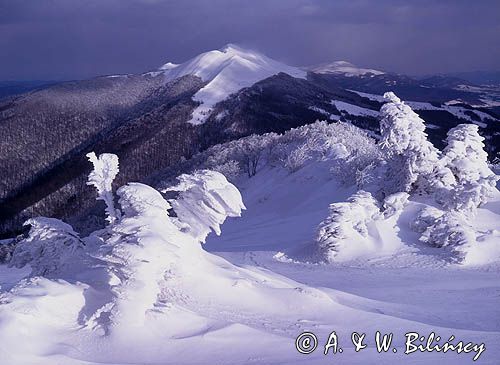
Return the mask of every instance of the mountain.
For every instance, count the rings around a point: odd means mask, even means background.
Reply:
[[[257,52],[246,50],[234,45],[230,44],[220,50],[215,50],[201,54],[182,64],[178,65],[168,63],[160,68],[164,73],[166,81],[170,81],[185,75],[198,76],[206,85],[195,94],[193,99],[201,104],[193,112],[192,118],[188,122],[196,125],[204,123],[214,106],[219,102],[225,99],[230,95],[263,79],[282,72],[297,78],[305,78],[307,73],[297,68],[291,67],[271,59]]]
[[[500,71],[473,71],[471,72],[462,72],[452,73],[445,76],[456,77],[478,85],[500,85]]]
[[[4,98],[13,96],[29,92],[34,90],[38,90],[55,84],[59,82],[55,81],[42,81],[35,80],[31,81],[0,81],[0,100]]]
[[[279,132],[324,119],[330,122],[345,121],[367,130],[376,138],[379,130],[378,111],[383,103],[381,93],[393,90],[404,99],[412,102],[412,106],[428,123],[429,139],[441,148],[447,131],[459,123],[475,123],[480,126],[491,158],[495,157],[500,147],[500,120],[492,107],[473,107],[486,98],[481,92],[429,85],[407,76],[388,73],[355,71],[353,65],[343,62],[309,72],[273,60],[257,52],[229,45],[219,50],[203,53],[182,64],[167,63],[157,70],[137,75],[117,75],[62,83],[0,102],[0,135],[4,136],[0,149],[0,170],[4,172],[0,184],[0,232],[9,235],[19,231],[23,221],[30,217],[40,215],[70,218],[89,209],[97,209],[91,199],[92,189],[86,185],[86,175],[91,167],[85,156],[90,151],[116,153],[120,159],[120,171],[115,184],[122,184],[128,181],[143,181],[159,170],[173,165],[215,145],[257,133]]]
[[[307,70],[314,73],[323,74],[340,74],[348,77],[366,75],[381,75],[385,73],[382,71],[372,69],[360,68],[346,61],[336,61],[331,63],[326,63],[314,66],[308,67]]]

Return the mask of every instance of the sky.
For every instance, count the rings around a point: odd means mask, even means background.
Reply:
[[[202,52],[220,48],[229,42],[258,50],[271,57],[292,65],[303,66],[341,60],[346,60],[360,66],[413,75],[484,70],[500,70],[500,0],[223,0],[0,0],[0,80],[56,80],[79,79],[101,75],[142,72],[152,70],[167,62],[180,63]]]

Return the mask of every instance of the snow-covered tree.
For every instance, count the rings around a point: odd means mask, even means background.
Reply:
[[[432,206],[427,206],[420,210],[414,220],[409,221],[410,228],[414,231],[421,234],[434,224],[444,213],[443,211],[439,209]]]
[[[161,301],[162,291],[169,288],[168,278],[172,278],[181,270],[186,270],[191,273],[205,263],[201,245],[211,228],[220,234],[220,225],[229,216],[239,216],[243,205],[239,191],[219,173],[205,170],[191,175],[180,175],[179,184],[168,190],[180,192],[176,199],[166,201],[158,191],[147,185],[138,183],[130,183],[117,189],[117,193],[123,214],[122,218],[111,227],[111,235],[100,249],[100,259],[109,265],[111,289],[114,295],[112,301],[103,306],[90,321],[92,325],[101,325],[108,329],[110,319],[112,327],[143,327],[147,312],[155,310]],[[171,217],[169,212],[173,208],[178,217]],[[199,269],[200,277],[202,281],[203,269]]]
[[[240,163],[239,165],[238,161],[232,160],[228,160],[228,161],[218,165],[216,165],[212,168],[211,169],[222,174],[227,178],[230,180],[232,180],[236,179],[241,172]]]
[[[250,178],[256,174],[260,163],[261,163],[267,143],[268,142],[266,138],[261,136],[255,135],[251,135],[243,140],[239,147],[239,159],[244,170]]]
[[[138,183],[130,183],[117,189],[118,201],[122,209],[123,216],[110,229],[110,235],[99,249],[99,258],[106,264],[110,276],[109,281],[113,297],[111,301],[95,312],[94,316],[88,320],[90,326],[103,328],[106,334],[110,327],[129,326],[143,326],[147,311],[153,310],[158,298],[165,274],[179,258],[179,250],[185,245],[184,249],[192,249],[194,245],[188,245],[179,229],[171,220],[168,211],[171,207],[158,191],[147,185]]]
[[[206,237],[212,229],[218,236],[220,233],[220,225],[224,222],[227,217],[235,217],[240,216],[241,210],[245,208],[238,190],[235,186],[228,182],[226,178],[221,174],[217,172],[208,170],[201,170],[191,174],[185,174],[178,177],[179,184],[166,189],[166,191],[174,191],[179,193],[176,199],[170,201],[171,204],[180,222],[188,227],[185,229],[200,242],[205,242]]]
[[[391,217],[403,211],[403,210],[408,203],[409,194],[404,192],[400,192],[388,196],[384,199],[383,206],[383,214],[385,218]]]
[[[106,153],[100,155],[97,157],[95,153],[91,152],[86,155],[94,167],[93,171],[89,174],[87,185],[91,185],[96,188],[98,195],[97,200],[103,200],[106,205],[106,220],[111,224],[116,222],[120,217],[120,210],[115,209],[112,188],[112,183],[119,171],[118,155]]]
[[[427,139],[427,135],[425,132],[425,122],[407,105],[402,101],[392,92],[388,92],[383,95],[388,102],[382,106],[380,111],[381,117],[380,126],[381,136],[380,145],[386,156],[389,163],[389,168],[394,172],[389,174],[389,184],[391,179],[397,181],[397,185],[401,186],[400,191],[410,192],[416,189],[426,189],[428,185],[428,181],[426,177],[432,173],[438,161],[439,156],[439,152]]]
[[[17,244],[8,265],[20,268],[30,264],[32,270],[31,275],[36,276],[36,275],[49,277],[66,272],[69,270],[77,270],[74,266],[84,264],[86,257],[83,242],[71,226],[55,218],[39,217],[27,220],[24,224],[30,226],[28,237],[22,240]]]
[[[11,239],[11,240],[0,242],[0,264],[2,264],[6,263],[10,260],[15,249],[17,243],[15,239]]]
[[[490,197],[497,191],[496,184],[499,178],[489,167],[487,161],[487,154],[484,150],[484,138],[479,135],[478,130],[478,126],[474,124],[462,124],[448,131],[447,145],[443,152],[443,168],[441,169],[440,184],[437,193],[437,199],[445,208],[469,214],[473,214],[478,207],[487,202]]]
[[[368,229],[367,224],[380,215],[380,209],[378,203],[369,192],[362,191],[358,191],[345,202],[330,204],[328,217],[320,223],[316,236],[316,241],[318,245],[320,256],[328,262],[334,262],[341,251],[353,250],[362,250],[368,238]]]
[[[471,246],[476,244],[476,234],[474,229],[468,223],[465,217],[461,214],[457,212],[445,212],[432,223],[422,234],[420,241],[435,247],[443,247],[447,248],[452,252],[454,261],[461,262],[464,258],[467,251]]]
[[[428,245],[434,247],[447,249],[450,253],[450,260],[456,262],[461,263],[466,256],[468,251],[477,245],[477,235],[474,229],[469,223],[466,215],[456,211],[446,211],[430,206],[426,206],[420,211],[416,217],[410,224],[413,231],[421,234],[419,240]]]

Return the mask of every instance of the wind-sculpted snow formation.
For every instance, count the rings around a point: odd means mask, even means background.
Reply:
[[[245,209],[238,189],[227,181],[223,175],[214,171],[202,170],[189,175],[185,174],[178,177],[179,184],[166,189],[166,191],[174,191],[179,193],[176,199],[171,200],[172,206],[180,223],[185,226],[185,231],[192,235],[198,242],[205,242],[206,237],[212,229],[218,236],[221,232],[220,225],[225,221],[226,217],[235,217],[240,215],[242,209]]]
[[[200,244],[212,229],[220,235],[220,226],[226,218],[239,216],[244,207],[238,190],[219,173],[211,171],[201,171],[191,175],[183,175],[179,177],[180,183],[170,190],[182,191],[178,198],[171,200],[171,205],[154,189],[141,183],[130,183],[120,188],[117,192],[124,216],[112,229],[112,235],[100,249],[102,260],[108,264],[110,275],[110,286],[115,298],[111,304],[107,303],[99,313],[99,318],[109,318],[113,326],[143,327],[148,312],[156,309],[164,304],[160,300],[162,289],[170,287],[168,277],[176,275],[176,268],[194,264],[202,251]],[[178,217],[170,217],[168,212],[172,207]]]
[[[328,217],[319,224],[316,234],[316,239],[318,243],[320,256],[327,262],[346,261],[360,257],[367,256],[387,251],[391,247],[386,247],[378,241],[380,237],[372,235],[377,231],[376,221],[396,221],[408,203],[409,194],[402,192],[391,195],[385,198],[381,205],[369,192],[360,190],[348,198],[346,202],[334,203],[330,205]]]
[[[139,183],[129,183],[117,190],[118,200],[121,209],[110,222],[108,229],[99,231],[82,240],[69,225],[56,219],[39,217],[26,222],[31,228],[27,238],[18,243],[9,265],[20,268],[28,264],[32,270],[30,277],[17,285],[9,292],[2,294],[0,301],[0,339],[4,343],[10,343],[12,339],[28,330],[36,341],[41,341],[41,333],[66,333],[76,326],[104,335],[113,335],[118,338],[137,330],[137,335],[145,330],[146,322],[171,307],[182,293],[174,293],[175,279],[184,271],[210,264],[201,244],[212,229],[220,235],[220,226],[226,218],[239,216],[244,206],[239,191],[219,173],[206,170],[190,175],[181,175],[179,184],[171,189],[180,192],[177,200],[166,201],[158,191],[147,185]],[[107,168],[99,164],[103,161],[115,161],[111,166],[118,166],[116,155],[105,154],[93,159],[95,169],[90,176],[98,192],[98,200],[104,195],[112,201],[111,184],[116,173],[106,174]],[[0,355],[7,361],[22,361],[24,354],[14,351],[7,353],[0,351]],[[29,320],[24,321],[24,311],[42,319],[34,330]],[[67,310],[56,314],[50,307],[50,302],[71,305]],[[197,280],[202,281],[203,271],[197,271]],[[176,209],[177,217],[171,217],[169,212]],[[33,351],[37,352],[38,347],[34,344]],[[27,350],[26,356],[34,355]],[[33,300],[23,299],[34,296]]]

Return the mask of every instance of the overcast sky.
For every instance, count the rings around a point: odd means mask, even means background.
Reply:
[[[500,69],[500,0],[494,0],[261,0],[0,0],[0,80],[58,79],[77,79],[106,74],[135,73],[153,69],[168,61],[179,63],[199,53],[233,43],[257,49],[271,57],[295,65],[308,65],[337,60],[347,60],[358,65],[402,73],[417,74]]]

